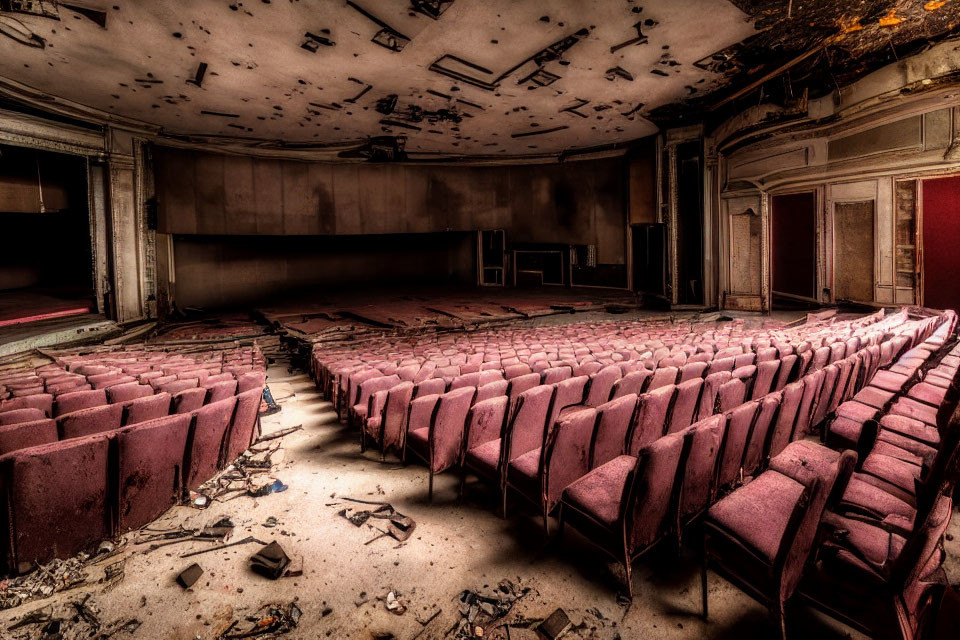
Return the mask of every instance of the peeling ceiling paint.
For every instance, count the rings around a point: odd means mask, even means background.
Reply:
[[[757,33],[746,14],[728,0],[289,0],[100,1],[0,0],[0,76],[52,95],[157,126],[172,136],[222,136],[299,145],[351,144],[400,138],[407,153],[466,155],[534,155],[627,142],[654,133],[658,128],[646,117],[651,110],[703,92],[725,78],[721,70],[694,64]]]
[[[696,62],[696,66],[717,72],[712,85],[700,94],[683,97],[679,102],[654,109],[646,116],[665,126],[685,121],[700,121],[713,110],[718,112],[714,118],[720,120],[749,106],[765,103],[775,104],[802,113],[807,98],[821,97],[845,87],[878,68],[901,61],[945,38],[956,37],[960,23],[960,0],[730,0],[748,15],[757,30],[756,34]]]

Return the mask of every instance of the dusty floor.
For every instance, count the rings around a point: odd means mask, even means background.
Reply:
[[[143,624],[132,633],[121,629],[109,638],[215,640],[232,621],[255,614],[263,604],[296,601],[303,614],[298,627],[286,638],[444,638],[460,618],[456,599],[463,589],[480,589],[508,579],[532,590],[517,603],[512,614],[527,619],[542,619],[561,606],[578,628],[568,638],[721,638],[776,637],[765,609],[713,573],[709,573],[710,621],[699,619],[699,571],[694,553],[685,550],[678,559],[669,543],[634,564],[635,599],[630,607],[617,603],[622,581],[620,568],[569,527],[563,539],[545,543],[539,519],[518,501],[509,520],[499,519],[492,494],[477,482],[468,482],[466,500],[458,503],[456,475],[438,476],[433,505],[427,502],[427,473],[416,463],[403,467],[393,458],[382,464],[376,451],[360,454],[356,432],[341,424],[305,374],[290,370],[287,362],[277,362],[268,370],[268,382],[284,410],[263,420],[264,433],[299,424],[304,429],[282,438],[283,458],[273,474],[289,486],[287,491],[253,499],[245,495],[199,510],[188,506],[174,507],[152,526],[200,526],[229,516],[237,526],[231,541],[253,536],[265,542],[277,540],[291,557],[303,557],[304,575],[274,581],[251,572],[248,559],[260,546],[254,543],[183,559],[179,555],[209,547],[210,543],[190,541],[150,551],[149,545],[128,545],[121,557],[126,557],[125,579],[107,592],[102,585],[89,584],[8,610],[0,614],[0,638],[42,638],[40,624],[5,630],[28,613],[50,607],[54,616],[68,619],[77,613],[71,604],[90,594],[87,603],[105,626],[135,618]],[[418,522],[413,536],[403,545],[388,537],[369,542],[378,533],[365,525],[359,528],[336,514],[344,497],[388,501]],[[808,610],[799,610],[792,619],[793,637],[843,638],[860,636]],[[950,531],[948,571],[953,584],[960,580],[960,526],[956,517]],[[177,574],[196,560],[205,571],[197,583],[187,591],[174,582]],[[387,611],[383,598],[393,589],[408,606],[403,616]],[[539,638],[535,631],[513,626],[510,639]],[[87,568],[94,584],[108,561]],[[264,527],[270,517],[278,519],[277,527]],[[489,636],[507,638],[503,629]]]

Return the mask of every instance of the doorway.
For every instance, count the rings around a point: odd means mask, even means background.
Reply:
[[[839,202],[834,205],[834,234],[835,238],[834,261],[834,301],[870,302],[874,300],[875,282],[875,262],[874,258],[875,236],[875,202],[871,200],[855,202]]]
[[[923,302],[925,306],[942,309],[960,309],[960,280],[957,276],[957,249],[960,245],[960,200],[957,196],[960,191],[960,176],[922,180],[922,262]]]
[[[82,157],[11,146],[0,145],[0,226],[7,241],[0,255],[0,327],[63,316],[87,313],[95,308],[92,251],[88,209],[86,160]]]
[[[666,277],[666,225],[661,223],[632,225],[632,236],[633,286],[635,291],[656,296],[664,296],[666,291],[665,283]]]
[[[677,145],[677,276],[677,300],[680,305],[703,305],[704,236],[703,199],[702,142],[698,140]]]
[[[795,306],[797,302],[817,303],[817,247],[816,242],[817,202],[816,191],[797,193],[773,196],[771,200],[772,270],[772,291],[774,308],[786,306]]]

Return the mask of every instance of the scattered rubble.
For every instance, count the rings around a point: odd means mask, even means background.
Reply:
[[[245,617],[243,621],[235,620],[218,636],[216,640],[238,640],[242,638],[271,637],[288,633],[297,627],[303,612],[294,601],[286,605],[268,604],[260,608],[255,615]]]
[[[458,600],[458,605],[461,618],[451,631],[453,640],[465,640],[486,635],[504,618],[509,614],[515,603],[529,592],[530,588],[522,588],[510,581],[505,579],[500,582],[493,591],[477,591],[465,590],[460,593]]]
[[[134,634],[142,623],[138,618],[121,618],[106,624],[101,621],[99,610],[92,604],[90,593],[82,599],[64,602],[56,606],[49,606],[29,612],[7,627],[7,632],[17,632],[10,636],[0,635],[3,639],[10,637],[19,640],[78,640],[82,639],[107,640],[111,638]]]
[[[204,484],[199,489],[190,492],[190,505],[202,510],[217,500],[230,500],[243,495],[254,497],[261,497],[286,490],[289,486],[271,475],[271,471],[283,458],[283,451],[279,443],[271,446],[259,447],[255,445],[245,452],[224,471]],[[303,428],[300,424],[294,427],[270,434],[266,439],[273,440]]]
[[[416,522],[410,517],[400,513],[389,503],[368,501],[344,497],[343,500],[374,507],[365,509],[353,506],[347,506],[337,513],[348,520],[359,528],[366,523],[372,528],[376,530],[381,534],[369,540],[364,544],[369,544],[381,538],[389,536],[402,543],[409,539],[416,527]],[[386,520],[386,531],[368,523],[370,519]],[[342,503],[331,503],[327,506],[338,506]]]
[[[90,582],[88,570],[90,566],[115,556],[123,550],[123,544],[103,540],[94,554],[82,553],[68,559],[55,559],[44,565],[38,564],[36,570],[22,576],[8,578],[0,581],[0,610],[13,608],[30,601],[51,596],[55,593],[68,590]],[[124,578],[124,561],[117,561],[104,568],[104,577],[96,580],[110,588]]]
[[[558,608],[542,623],[537,628],[538,632],[548,640],[557,640],[567,633],[571,629],[572,624],[568,616],[563,610]]]

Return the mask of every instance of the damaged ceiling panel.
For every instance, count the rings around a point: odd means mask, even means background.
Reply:
[[[717,122],[749,106],[765,103],[786,107],[788,113],[803,113],[807,99],[820,97],[844,88],[870,72],[919,52],[942,39],[956,37],[960,23],[960,0],[729,0],[749,16],[756,30],[755,35],[697,61],[694,66],[717,73],[713,82],[700,91],[687,96],[678,103],[664,106],[648,112],[648,117],[665,126],[682,122],[703,120],[705,111]]]
[[[757,33],[747,14],[764,10],[753,3],[722,0],[554,0],[546,2],[503,0],[220,0],[125,2],[114,0],[0,0],[0,76],[39,91],[110,113],[159,126],[167,136],[243,138],[256,145],[356,145],[351,157],[439,155],[537,155],[627,142],[656,132],[649,112],[724,81],[726,70],[694,64]]]

